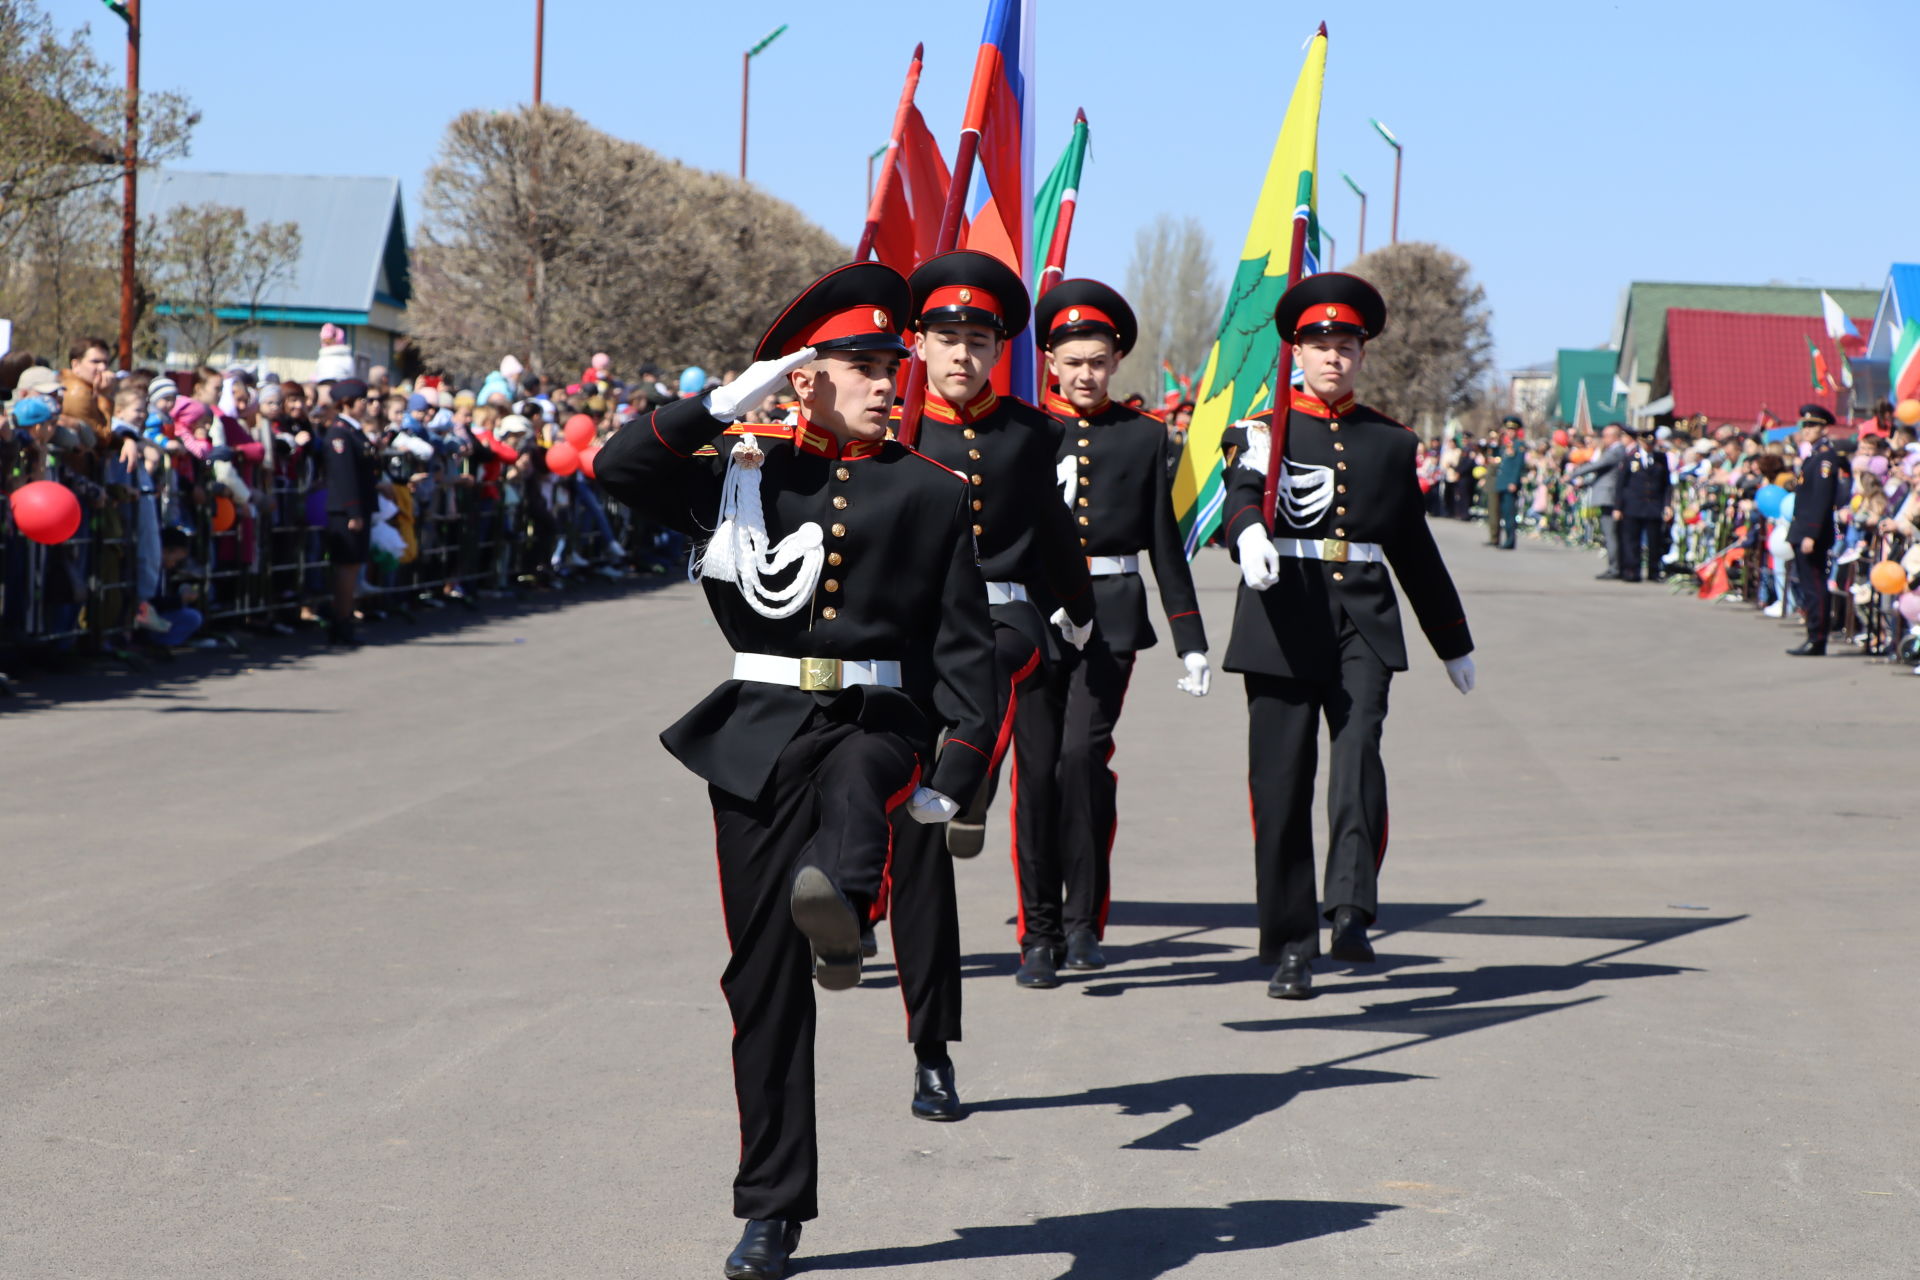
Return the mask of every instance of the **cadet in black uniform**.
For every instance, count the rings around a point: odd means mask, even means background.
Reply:
[[[1648,431],[1628,429],[1632,438],[1621,474],[1617,515],[1620,524],[1622,551],[1622,581],[1640,582],[1643,559],[1648,580],[1659,581],[1664,578],[1662,528],[1672,519],[1671,496],[1671,473],[1664,453],[1647,448]]]
[[[967,478],[974,536],[994,627],[996,719],[991,768],[996,771],[1010,742],[1020,774],[1052,782],[1061,733],[1039,698],[1024,717],[1015,714],[1026,688],[1061,651],[1049,634],[1050,620],[1076,648],[1092,633],[1093,597],[1077,524],[1060,501],[1054,475],[1062,434],[1058,423],[1025,401],[997,395],[988,378],[1006,343],[1026,330],[1031,306],[1024,285],[1013,271],[991,255],[964,251],[935,256],[911,274],[917,352],[928,367],[928,393],[915,447]],[[911,895],[896,875],[894,893],[896,954],[919,1060],[914,1111],[926,1119],[958,1118],[949,1063],[944,1063],[944,1042],[959,1036],[960,987],[957,950],[935,962],[914,942],[903,953],[900,941],[926,932],[904,928],[901,918]],[[994,786],[990,779],[947,832],[947,847],[958,857],[977,855]],[[1051,785],[1022,787],[1022,816],[1050,826],[1058,802]],[[906,830],[902,843],[911,847],[927,834]]]
[[[357,645],[354,623],[358,580],[369,553],[372,521],[376,512],[378,463],[376,453],[357,417],[364,409],[369,389],[360,379],[342,379],[331,384],[327,414],[332,420],[324,431],[322,448],[326,494],[327,527],[325,537],[326,552],[333,567],[333,616],[329,627],[328,644]]]
[[[1846,464],[1825,431],[1835,420],[1833,413],[1818,404],[1806,404],[1800,410],[1800,443],[1811,450],[1799,465],[1793,517],[1789,524],[1788,539],[1793,548],[1795,569],[1806,616],[1807,638],[1803,644],[1787,651],[1790,656],[1825,656],[1829,616],[1828,563],[1835,540],[1834,511],[1845,502]]]
[[[1377,915],[1377,877],[1388,839],[1388,805],[1380,745],[1391,674],[1409,666],[1388,564],[1405,590],[1423,631],[1462,694],[1473,688],[1472,641],[1460,602],[1427,524],[1415,470],[1416,437],[1409,429],[1354,401],[1352,390],[1367,341],[1386,326],[1386,305],[1372,285],[1342,272],[1307,276],[1283,295],[1275,312],[1279,330],[1292,344],[1305,389],[1295,390],[1278,449],[1271,438],[1272,413],[1247,423],[1247,442],[1228,475],[1226,528],[1244,574],[1224,669],[1246,673],[1261,960],[1279,965],[1267,993],[1277,998],[1307,998],[1319,942],[1313,867],[1312,820],[1318,722],[1324,713],[1331,739],[1325,909],[1332,922],[1332,956],[1353,963],[1373,961],[1365,930]],[[1261,516],[1267,467],[1283,467],[1272,537]]]
[[[1156,644],[1139,567],[1141,552],[1150,553],[1161,602],[1187,672],[1179,685],[1199,697],[1210,687],[1205,633],[1171,495],[1168,434],[1160,420],[1109,401],[1109,380],[1138,337],[1137,320],[1121,294],[1094,280],[1065,280],[1047,292],[1036,305],[1036,326],[1058,389],[1047,396],[1046,408],[1065,428],[1055,475],[1091,574],[1096,618],[1093,636],[1082,650],[1065,652],[1037,697],[1023,697],[1016,718],[1039,714],[1062,726],[1056,776],[1042,777],[1017,756],[1012,785],[1015,808],[1014,859],[1020,890],[1019,941],[1024,955],[1045,951],[1021,969],[1024,986],[1058,986],[1050,959],[1064,949],[1064,966],[1078,971],[1105,967],[1100,947],[1110,902],[1110,858],[1117,827],[1116,776],[1109,768],[1117,725],[1138,651]],[[1057,808],[1050,813],[1045,800],[1057,795]]]
[[[858,983],[861,914],[878,891],[892,841],[889,818],[901,806],[922,823],[943,822],[985,778],[993,700],[990,626],[974,552],[967,485],[886,436],[910,295],[898,274],[876,262],[843,266],[811,286],[774,321],[741,377],[704,397],[681,400],[632,421],[604,446],[595,469],[608,491],[654,520],[706,540],[699,569],[710,607],[734,655],[732,676],[660,737],[670,752],[710,784],[730,960],[721,982],[735,1025],[732,1049],[742,1137],[733,1211],[750,1222],[724,1273],[732,1277],[783,1277],[802,1222],[817,1215],[818,1167],[813,1081],[815,1010],[809,978],[834,991]],[[789,379],[801,405],[793,427],[732,424]]]

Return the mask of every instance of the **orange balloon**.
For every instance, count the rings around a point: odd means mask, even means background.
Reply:
[[[1575,466],[1582,465],[1591,459],[1593,452],[1591,448],[1582,447],[1572,449],[1568,456],[1568,461]]]
[[[580,452],[572,445],[563,441],[550,446],[546,453],[546,464],[549,471],[556,475],[564,477],[572,474],[580,467]]]
[[[237,516],[235,506],[228,497],[217,497],[212,522],[212,529],[216,532],[224,532],[232,528],[236,522]]]
[[[596,479],[595,463],[600,446],[596,445],[581,452],[579,458],[580,471],[589,479]]]
[[[1920,400],[1906,399],[1900,402],[1895,410],[1895,416],[1901,422],[1909,426],[1920,424]]]
[[[1871,583],[1876,592],[1885,595],[1899,595],[1908,589],[1908,578],[1906,572],[1898,562],[1887,560],[1875,565],[1871,572]]]
[[[596,424],[591,416],[584,414],[575,414],[568,419],[564,426],[563,433],[565,441],[578,450],[583,450],[592,445],[596,435]]]

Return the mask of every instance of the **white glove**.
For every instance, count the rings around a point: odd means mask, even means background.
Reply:
[[[1084,625],[1075,625],[1063,607],[1055,611],[1048,620],[1058,628],[1066,641],[1076,649],[1082,649],[1091,637],[1093,626],[1091,622]]]
[[[1262,526],[1255,524],[1245,529],[1237,540],[1242,576],[1247,586],[1256,591],[1265,591],[1278,581],[1279,556]]]
[[[924,824],[940,824],[950,821],[959,811],[958,803],[944,794],[926,787],[918,787],[907,802],[908,815],[914,820]]]
[[[807,347],[784,357],[752,363],[732,381],[716,388],[705,397],[703,404],[711,416],[722,421],[733,422],[755,407],[785,382],[788,373],[814,359],[817,353],[813,347]]]
[[[1475,666],[1470,656],[1463,656],[1445,661],[1445,667],[1450,680],[1462,695],[1470,693],[1475,687]]]
[[[1195,650],[1182,656],[1188,675],[1176,682],[1176,687],[1197,697],[1205,697],[1210,689],[1211,668],[1205,654]]]

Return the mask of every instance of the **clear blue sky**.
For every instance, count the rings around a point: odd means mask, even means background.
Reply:
[[[1093,137],[1068,269],[1122,283],[1136,228],[1161,212],[1198,217],[1213,236],[1223,273],[1232,271],[1307,33],[1324,18],[1331,36],[1321,132],[1322,214],[1344,261],[1356,248],[1357,203],[1337,178],[1344,168],[1370,192],[1368,244],[1386,239],[1393,155],[1366,123],[1377,115],[1407,144],[1402,237],[1437,241],[1468,259],[1489,294],[1500,361],[1508,367],[1548,359],[1556,347],[1604,344],[1624,285],[1632,278],[1879,287],[1890,261],[1920,257],[1920,167],[1902,161],[1898,140],[1920,13],[1915,0],[1865,0],[1811,7],[1782,0],[1443,4],[1422,0],[1331,0],[1310,6],[1242,1],[1045,3],[1038,28],[1036,183],[1066,141],[1075,107],[1087,109]],[[865,155],[883,142],[914,41],[928,45],[919,104],[950,158],[987,0],[856,10],[778,0],[658,5],[619,0],[547,0],[545,97],[603,128],[698,166],[730,172],[737,166],[740,52],[783,21],[792,28],[755,61],[750,177],[852,243],[864,213]],[[411,208],[446,121],[467,107],[508,108],[531,97],[533,0],[338,0],[314,5],[233,0],[148,0],[143,83],[188,93],[204,115],[188,165],[203,169],[398,175]],[[121,25],[97,0],[40,0],[62,26],[89,23],[108,65],[121,66]]]

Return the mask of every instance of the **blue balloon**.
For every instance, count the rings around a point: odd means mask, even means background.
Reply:
[[[1783,487],[1775,484],[1768,484],[1760,488],[1755,495],[1755,504],[1759,511],[1769,519],[1780,519],[1787,492]]]
[[[708,374],[699,366],[688,366],[682,372],[679,382],[679,391],[682,396],[698,395],[705,390]]]

